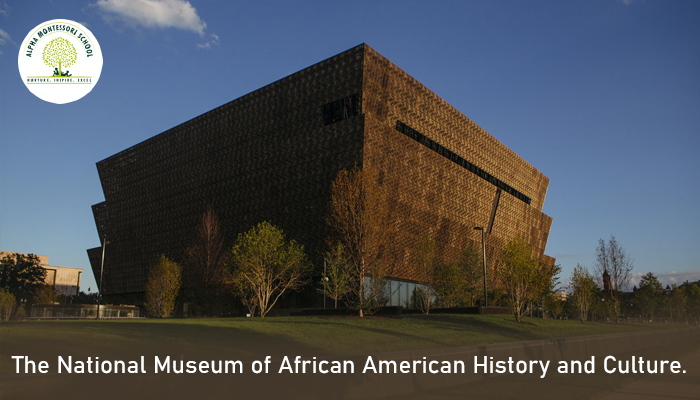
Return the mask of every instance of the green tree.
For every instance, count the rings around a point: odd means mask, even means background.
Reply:
[[[55,290],[55,288],[49,285],[42,285],[36,292],[34,298],[35,304],[46,305],[57,304],[63,300],[63,296]]]
[[[461,272],[464,280],[464,287],[463,287],[465,298],[464,305],[469,306],[474,306],[477,299],[483,299],[483,276],[484,272],[483,267],[483,255],[478,249],[471,247],[466,247],[460,254],[455,263]]]
[[[572,301],[576,306],[576,311],[579,318],[584,324],[588,319],[588,314],[593,302],[595,301],[596,291],[597,291],[596,284],[593,278],[586,267],[579,264],[577,264],[572,274],[570,281],[570,285],[572,293]]]
[[[650,272],[642,276],[637,290],[634,294],[634,302],[638,305],[646,319],[654,321],[654,312],[660,308],[663,300],[663,288],[661,284],[653,273]]]
[[[564,309],[565,305],[563,300],[561,300],[555,293],[551,292],[545,296],[543,301],[545,305],[547,312],[553,319],[557,319],[564,313]]]
[[[325,274],[320,283],[322,287],[318,289],[318,293],[329,297],[334,300],[334,308],[337,308],[338,301],[350,291],[352,280],[350,272],[352,270],[350,261],[346,255],[345,250],[342,244],[338,243],[333,249],[325,254],[325,259],[326,267]]]
[[[0,289],[0,319],[5,321],[9,320],[15,310],[17,301],[14,295],[4,289]]]
[[[351,307],[358,310],[359,317],[386,304],[387,282],[385,278],[386,264],[394,256],[392,236],[392,226],[383,192],[372,177],[357,167],[350,170],[341,170],[331,185],[331,199],[329,207],[329,216],[327,221],[333,233],[329,242],[342,244],[347,256],[351,262],[349,274],[353,277],[349,297],[346,303]]]
[[[287,290],[296,290],[306,284],[311,265],[301,245],[294,241],[287,241],[282,230],[267,222],[262,222],[247,232],[239,235],[231,251],[231,261],[233,265],[233,279],[237,284],[247,288],[253,296],[261,318],[265,316]]]
[[[668,303],[669,314],[672,322],[674,321],[674,315],[676,321],[680,322],[683,317],[685,316],[687,303],[687,297],[686,292],[683,287],[679,287],[674,284],[671,291],[669,296]]]
[[[148,313],[152,316],[160,318],[166,318],[172,315],[181,283],[181,270],[180,266],[161,254],[149,273],[146,289],[146,306]]]
[[[46,274],[46,270],[40,266],[40,262],[37,256],[32,254],[26,255],[14,253],[2,257],[0,260],[0,289],[4,289],[14,295],[17,302],[26,301],[30,301],[39,288],[43,287]]]
[[[418,276],[420,281],[416,288],[415,295],[415,300],[419,309],[424,313],[428,315],[434,299],[436,295],[435,286],[435,274],[438,263],[438,254],[436,241],[429,233],[420,238],[413,254],[418,273]]]
[[[438,264],[435,269],[433,284],[436,296],[443,307],[474,306],[476,299],[483,297],[483,272],[482,255],[480,251],[471,247],[466,247],[454,262]]]
[[[534,292],[537,288],[538,280],[539,265],[533,256],[532,246],[519,236],[516,236],[504,245],[501,261],[501,268],[499,268],[499,277],[510,300],[515,315],[516,321],[520,322],[526,304],[532,297]]]
[[[593,321],[602,321],[606,318],[607,312],[606,303],[610,303],[609,301],[607,302],[603,293],[597,286],[589,309]]]
[[[447,263],[438,264],[435,271],[434,282],[434,289],[438,299],[442,307],[448,308],[461,306],[468,302],[468,292],[467,283],[464,271],[457,262]]]
[[[696,283],[686,285],[687,307],[687,311],[691,316],[693,318],[693,322],[697,324],[700,319],[700,285]]]
[[[77,60],[77,52],[74,46],[67,40],[61,37],[51,40],[44,48],[42,54],[43,60],[46,65],[58,68],[59,76],[61,75],[62,67],[68,67],[74,64]]]
[[[89,293],[89,294],[81,291],[77,296],[73,298],[72,303],[75,304],[97,304],[98,294],[96,293]]]
[[[530,307],[531,317],[535,305],[539,303],[542,307],[542,317],[545,317],[547,304],[546,300],[548,296],[552,295],[557,285],[559,280],[558,276],[561,271],[561,266],[557,265],[549,265],[542,263],[538,263],[537,271],[535,275],[535,278],[530,298]]]

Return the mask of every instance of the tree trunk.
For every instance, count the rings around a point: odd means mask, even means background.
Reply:
[[[364,293],[364,282],[365,276],[364,261],[364,257],[362,257],[361,260],[361,272],[360,276],[359,305],[359,317],[362,318],[363,316],[363,308],[365,304]]]
[[[541,302],[541,318],[544,319],[548,319],[546,313],[545,305],[545,301],[543,299]]]

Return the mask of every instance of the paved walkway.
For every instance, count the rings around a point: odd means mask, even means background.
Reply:
[[[640,379],[608,395],[601,398],[601,400],[629,400],[676,399],[680,400],[689,399],[700,399],[700,351],[696,351],[679,360],[686,374],[668,374],[668,373],[644,376]]]

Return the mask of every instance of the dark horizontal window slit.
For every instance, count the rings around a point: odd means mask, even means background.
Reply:
[[[398,120],[395,129],[402,133],[434,151],[471,172],[490,183],[526,203],[531,205],[531,199],[527,196],[475,165],[414,129]]]
[[[323,114],[324,124],[327,125],[361,114],[361,96],[358,94],[354,94],[344,98],[334,101],[323,106]]]

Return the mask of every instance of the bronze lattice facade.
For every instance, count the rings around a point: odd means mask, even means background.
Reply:
[[[489,225],[497,190],[500,194],[491,234],[486,242],[491,255],[516,233],[530,242],[541,259],[554,263],[544,253],[552,219],[541,212],[549,179],[453,107],[367,45],[363,44],[291,75],[215,109],[97,163],[106,201],[92,206],[100,238],[108,237],[103,283],[105,295],[144,292],[148,267],[159,253],[178,261],[194,240],[196,228],[204,211],[211,206],[218,214],[225,237],[230,240],[264,219],[282,228],[288,236],[303,244],[317,268],[321,268],[327,230],[325,221],[331,183],[340,170],[358,165],[371,174],[387,192],[397,233],[395,240],[399,252],[392,278],[409,281],[418,279],[411,263],[411,253],[421,235],[429,232],[436,238],[445,261],[455,257],[466,245],[480,245],[480,234],[472,227]],[[96,276],[99,280],[101,248],[87,250]]]

